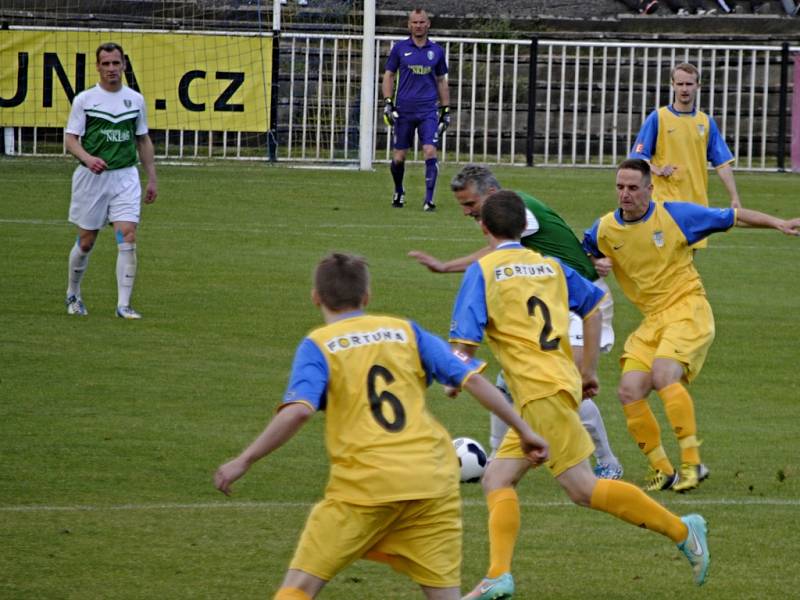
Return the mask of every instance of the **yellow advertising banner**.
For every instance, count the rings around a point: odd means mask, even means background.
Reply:
[[[125,32],[106,32],[71,30],[1,30],[0,35],[0,126],[47,127],[65,127],[72,101],[77,93],[97,83],[95,50],[102,43],[114,41],[124,48],[128,64],[123,82],[144,95],[148,113],[148,126],[153,129],[170,129],[261,132],[269,130],[272,37],[260,35],[218,35],[179,33]]]

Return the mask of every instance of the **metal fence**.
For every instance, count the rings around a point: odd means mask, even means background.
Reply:
[[[641,124],[650,111],[672,101],[670,71],[677,63],[690,62],[699,67],[702,79],[697,101],[699,107],[714,118],[736,157],[735,167],[749,169],[774,168],[788,143],[786,123],[789,88],[787,73],[789,48],[778,46],[744,46],[631,44],[627,43],[545,42],[539,44],[540,59],[538,63],[539,82],[536,98],[537,122],[543,122],[542,131],[536,130],[537,138],[541,138],[541,155],[537,157],[540,164],[571,165],[614,165],[630,149]]]
[[[494,164],[598,167],[614,165],[627,154],[643,120],[650,111],[671,101],[670,70],[677,62],[692,62],[700,68],[703,83],[697,104],[714,118],[736,157],[735,168],[754,170],[781,168],[789,141],[790,58],[800,46],[778,45],[732,45],[612,42],[604,41],[518,40],[440,38],[449,66],[452,125],[442,138],[440,157],[443,162],[480,162]],[[233,132],[153,131],[161,158],[249,158],[307,162],[350,163],[358,162],[360,109],[361,36],[287,32],[279,37],[273,138],[262,132]],[[14,133],[24,154],[52,152],[53,144],[39,144],[41,139],[60,135],[60,131],[24,131],[20,128]],[[372,138],[376,162],[391,160],[389,131],[377,109]],[[378,92],[385,59],[397,36],[376,37],[374,103],[379,106]],[[421,149],[413,147],[408,160],[421,160]]]

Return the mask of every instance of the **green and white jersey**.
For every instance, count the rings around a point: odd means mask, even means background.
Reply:
[[[115,92],[106,91],[98,85],[77,94],[73,102],[69,119],[65,129],[66,133],[80,136],[82,146],[88,153],[101,158],[107,163],[109,170],[124,168],[137,164],[136,136],[147,134],[148,130],[144,99],[142,95],[126,86]]]
[[[546,256],[551,256],[559,259],[590,281],[596,281],[599,277],[593,264],[584,251],[580,242],[575,234],[566,222],[553,209],[534,197],[522,192],[516,191],[526,205],[527,219],[526,231],[522,233],[521,244]]]

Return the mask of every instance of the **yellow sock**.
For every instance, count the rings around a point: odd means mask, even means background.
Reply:
[[[495,578],[511,570],[511,564],[515,544],[520,527],[520,510],[518,497],[514,488],[502,488],[490,492],[487,496],[487,502],[489,513],[488,527],[489,531],[490,553],[490,564],[487,576],[491,578]]]
[[[273,600],[312,600],[312,597],[307,594],[299,588],[295,588],[281,587],[276,593]]]
[[[670,474],[674,473],[674,469],[661,446],[660,429],[657,421],[646,399],[643,398],[632,403],[623,405],[623,409],[627,423],[627,428],[641,450],[647,457],[653,467],[663,472]]]
[[[689,534],[686,526],[679,517],[670,512],[663,506],[654,500],[637,487],[624,481],[614,480],[598,479],[591,498],[591,508],[605,512],[634,525],[654,531],[666,536],[676,543],[684,541]]]
[[[699,445],[696,436],[697,430],[693,400],[685,387],[677,381],[657,391],[663,402],[666,414],[678,439],[681,450],[681,463],[700,464]]]

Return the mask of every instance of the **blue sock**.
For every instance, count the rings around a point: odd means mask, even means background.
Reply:
[[[425,202],[429,203],[433,203],[433,199],[437,176],[438,176],[438,160],[434,157],[425,160],[425,173],[426,191]]]
[[[403,185],[404,173],[404,162],[396,162],[392,160],[390,167],[391,172],[395,186],[395,193],[402,194],[404,193]]]

